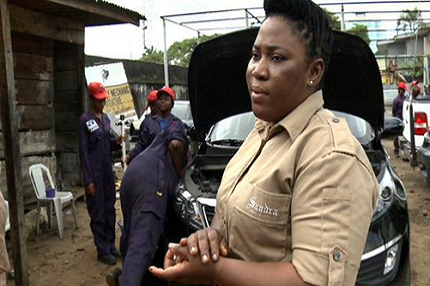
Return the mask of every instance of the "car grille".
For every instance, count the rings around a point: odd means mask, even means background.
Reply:
[[[215,208],[206,205],[202,205],[202,210],[206,219],[207,220],[209,225],[211,225],[211,223],[215,214]]]
[[[378,278],[383,275],[383,273],[385,262],[386,257],[386,253],[385,251],[375,256],[365,260],[361,261],[360,269],[359,270],[357,280],[358,283],[362,281],[372,280]]]

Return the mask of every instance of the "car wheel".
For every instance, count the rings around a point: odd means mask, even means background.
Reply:
[[[426,176],[426,182],[428,187],[430,187],[430,167],[429,169],[427,165],[426,168],[426,170],[425,171],[427,175]]]

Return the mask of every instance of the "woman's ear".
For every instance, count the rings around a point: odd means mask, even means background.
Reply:
[[[317,58],[310,63],[308,80],[309,86],[317,86],[319,85],[324,73],[325,69],[325,65],[324,61],[320,58]]]

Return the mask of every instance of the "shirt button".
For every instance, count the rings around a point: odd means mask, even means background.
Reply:
[[[335,123],[339,123],[340,121],[340,119],[338,118],[334,118],[331,120]]]
[[[339,251],[335,251],[333,254],[333,259],[335,262],[339,262],[341,259],[341,253]]]

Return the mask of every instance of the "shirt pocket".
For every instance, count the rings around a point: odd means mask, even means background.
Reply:
[[[286,255],[287,245],[287,236],[290,235],[290,213],[291,195],[272,193],[262,189],[254,185],[247,184],[247,190],[242,191],[233,209],[233,214],[230,215],[229,231],[229,245],[234,255],[245,260],[252,261],[280,261],[284,259]]]

